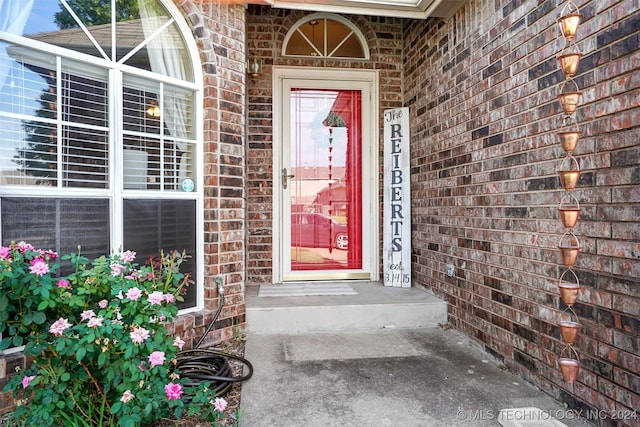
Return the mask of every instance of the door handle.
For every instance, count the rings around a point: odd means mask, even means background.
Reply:
[[[282,184],[284,189],[287,189],[289,179],[293,179],[295,175],[291,174],[287,174],[287,168],[283,168],[282,171]]]

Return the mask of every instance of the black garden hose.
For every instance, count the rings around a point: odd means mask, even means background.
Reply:
[[[219,351],[199,348],[220,314],[224,304],[224,290],[220,281],[218,283],[218,290],[220,303],[216,313],[198,342],[193,349],[179,352],[176,357],[177,364],[177,368],[181,376],[190,380],[186,385],[191,386],[198,386],[206,382],[210,382],[210,388],[215,391],[216,396],[221,397],[227,394],[234,383],[248,380],[253,375],[253,366],[249,361],[242,357]],[[238,361],[248,368],[247,373],[239,376],[234,376],[229,363],[230,359]]]

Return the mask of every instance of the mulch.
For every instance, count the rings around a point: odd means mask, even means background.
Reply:
[[[241,417],[241,410],[240,405],[242,382],[235,382],[228,393],[224,397],[228,404],[224,419],[217,425],[221,427],[237,427]],[[193,417],[186,417],[178,420],[170,419],[164,419],[154,422],[151,427],[207,427],[212,424],[195,416]],[[244,356],[245,340],[240,338],[236,338],[226,342],[220,343],[211,349],[238,356]],[[234,376],[242,374],[243,364],[230,358],[229,362]]]

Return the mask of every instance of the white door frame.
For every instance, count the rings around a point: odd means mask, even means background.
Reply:
[[[296,81],[296,87],[348,89],[354,89],[354,84],[363,87],[362,112],[362,211],[368,222],[362,230],[363,238],[362,246],[363,268],[358,272],[349,269],[345,274],[333,273],[325,280],[337,280],[358,279],[372,281],[379,281],[379,206],[378,202],[379,170],[379,145],[378,72],[374,70],[352,70],[304,67],[273,66],[273,219],[273,283],[319,280],[323,280],[324,273],[315,271],[307,272],[302,271],[293,273],[285,271],[285,261],[290,265],[290,224],[284,224],[284,218],[290,215],[280,215],[284,205],[282,183],[283,149],[285,139],[290,137],[284,133],[289,131],[289,115],[284,108],[289,106],[289,94],[287,89],[290,81]]]

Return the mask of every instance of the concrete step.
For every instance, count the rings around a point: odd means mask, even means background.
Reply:
[[[424,328],[433,327],[447,322],[447,306],[445,301],[441,300],[431,293],[417,288],[399,288],[385,287],[379,283],[363,282],[341,282],[337,284],[310,283],[279,285],[248,286],[246,290],[246,319],[249,332],[257,334],[292,334],[340,331],[368,331],[386,328]]]

